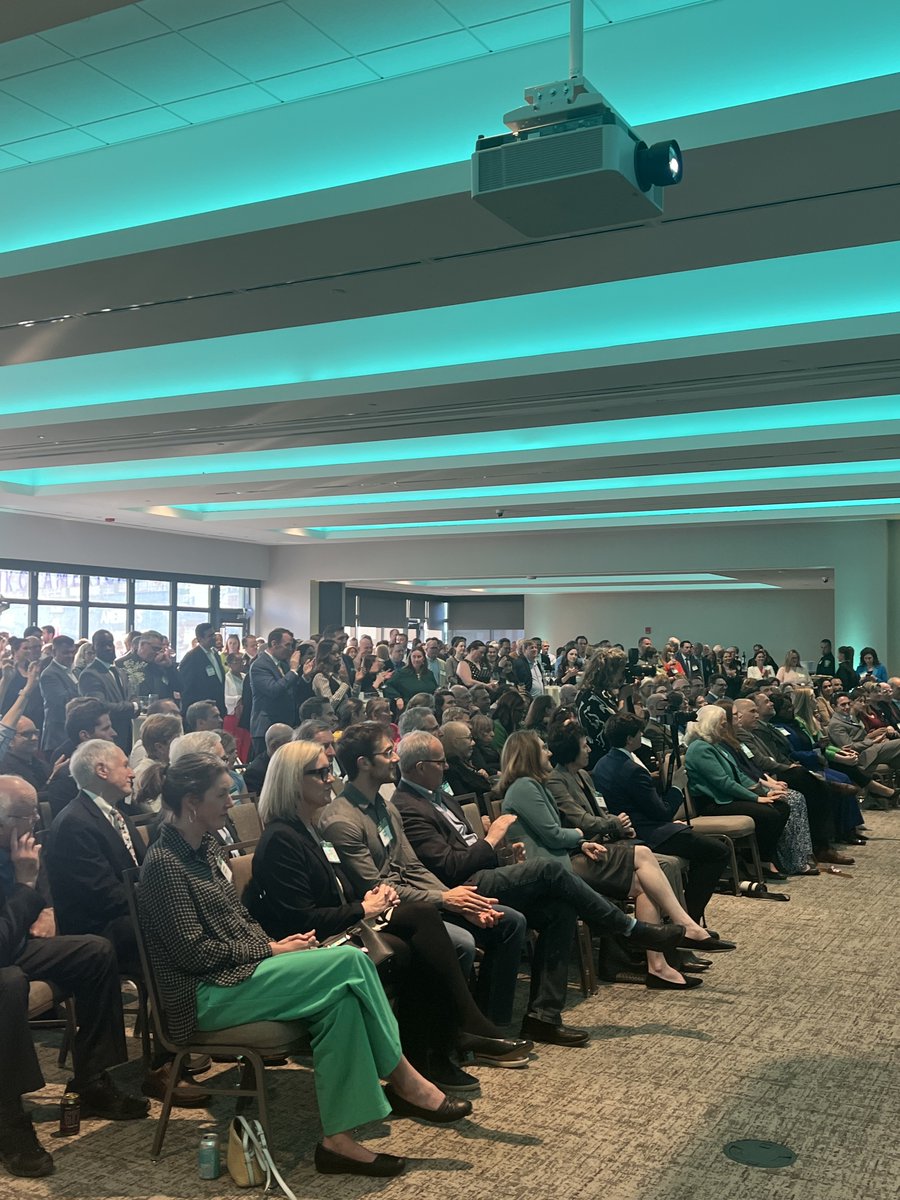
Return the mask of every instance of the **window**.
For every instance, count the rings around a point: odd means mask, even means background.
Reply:
[[[127,621],[127,609],[122,608],[89,608],[88,613],[88,629],[92,635],[97,630],[104,629],[111,632],[116,642],[117,655],[121,656],[125,654],[124,638],[129,628]]]
[[[195,628],[198,624],[209,621],[209,612],[193,611],[179,611],[176,616],[175,652],[179,661],[192,647],[192,643],[195,637]]]
[[[37,609],[37,624],[41,626],[52,625],[55,629],[57,635],[65,634],[77,640],[81,637],[81,608],[74,605],[70,606],[49,604],[40,604]]]
[[[210,602],[210,589],[209,585],[197,583],[177,583],[177,598],[176,602],[178,607],[202,609],[208,609]]]
[[[127,604],[127,589],[128,581],[123,578],[99,576],[90,576],[89,581],[89,597],[92,604]]]
[[[151,605],[168,606],[171,601],[171,585],[168,581],[144,579],[136,579],[134,586],[134,605]]]
[[[249,607],[250,599],[250,589],[239,586],[222,584],[219,589],[219,609],[224,610],[243,610]]]
[[[2,569],[0,573],[0,596],[8,600],[21,599],[28,600],[30,596],[31,584],[31,572],[23,569]]]
[[[135,609],[133,614],[134,628],[141,632],[155,631],[167,638],[171,637],[170,629],[171,615],[169,610],[155,609],[156,610]]]
[[[29,605],[22,603],[11,603],[8,609],[0,614],[0,627],[14,636],[21,637],[26,627],[30,624],[29,615]]]
[[[71,601],[80,602],[82,593],[82,576],[63,573],[39,571],[37,575],[37,595],[40,600]]]

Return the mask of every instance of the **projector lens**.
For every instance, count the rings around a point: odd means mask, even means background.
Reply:
[[[635,172],[638,183],[642,191],[646,192],[653,186],[663,187],[672,186],[681,182],[683,175],[683,160],[681,151],[677,141],[658,142],[648,147],[643,141],[635,147]]]

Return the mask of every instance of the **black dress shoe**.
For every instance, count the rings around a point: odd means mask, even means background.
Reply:
[[[652,924],[638,921],[633,928],[627,939],[631,946],[646,950],[660,951],[664,952],[684,944],[684,939],[686,931],[684,926],[677,924]]]
[[[529,1053],[533,1048],[533,1042],[526,1039],[497,1039],[462,1033],[458,1039],[459,1050],[471,1052],[477,1060],[493,1065],[509,1068],[519,1068],[527,1066],[529,1061]]]
[[[150,1109],[149,1100],[131,1096],[118,1089],[105,1071],[98,1079],[79,1086],[74,1079],[69,1082],[65,1090],[77,1092],[80,1097],[81,1115],[116,1121],[135,1120],[147,1117]]]
[[[384,1093],[396,1116],[413,1118],[433,1123],[443,1124],[457,1121],[471,1114],[473,1105],[467,1100],[445,1097],[438,1109],[429,1109],[416,1105],[400,1096],[389,1083],[384,1086]]]
[[[4,1117],[0,1129],[0,1162],[10,1174],[20,1177],[31,1178],[46,1177],[54,1172],[54,1163],[51,1155],[46,1151],[37,1138],[32,1119],[21,1110],[10,1117]]]
[[[450,1090],[473,1093],[480,1091],[480,1082],[478,1078],[462,1070],[458,1065],[448,1058],[433,1057],[428,1069],[421,1072],[427,1079],[443,1091]]]
[[[398,1175],[404,1171],[406,1164],[405,1158],[379,1152],[371,1162],[360,1161],[335,1153],[319,1143],[315,1146],[314,1159],[316,1170],[324,1174],[345,1174],[375,1177],[389,1177]]]
[[[699,974],[703,973],[709,969],[712,964],[711,960],[699,958],[693,955],[689,960],[685,962],[676,968],[680,973]]]
[[[717,937],[710,937],[706,939],[697,939],[684,936],[679,943],[679,947],[706,953],[714,953],[731,951],[736,949],[736,943]]]
[[[532,1016],[526,1016],[523,1020],[521,1030],[522,1036],[544,1044],[568,1047],[582,1046],[589,1041],[589,1034],[587,1030],[571,1027],[561,1024],[557,1025],[540,1020]]]
[[[668,980],[649,973],[646,980],[646,987],[652,990],[686,990],[701,986],[703,981],[699,978],[692,976],[687,978],[682,982]]]

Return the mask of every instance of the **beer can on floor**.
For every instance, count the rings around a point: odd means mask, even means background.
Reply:
[[[68,1092],[63,1095],[60,1103],[59,1135],[64,1136],[71,1136],[80,1133],[80,1098],[77,1093]]]
[[[203,1135],[200,1141],[198,1156],[199,1178],[213,1180],[219,1178],[221,1172],[220,1155],[220,1142],[217,1133],[208,1133]]]

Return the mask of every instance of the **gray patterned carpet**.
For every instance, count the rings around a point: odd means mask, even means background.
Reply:
[[[483,1087],[471,1120],[439,1130],[402,1119],[366,1127],[360,1135],[373,1148],[410,1156],[408,1174],[390,1182],[316,1176],[310,1154],[319,1134],[310,1072],[303,1066],[269,1070],[276,1158],[298,1198],[353,1198],[384,1193],[393,1200],[446,1196],[446,1200],[580,1200],[601,1196],[608,1200],[893,1200],[900,1194],[900,1153],[896,1133],[900,1091],[896,1004],[900,975],[895,959],[900,921],[896,860],[900,836],[900,812],[866,814],[876,840],[858,851],[852,879],[825,876],[791,880],[789,904],[717,896],[709,909],[710,925],[741,943],[738,953],[718,956],[702,987],[689,994],[651,993],[638,986],[605,987],[588,1001],[572,986],[569,1021],[592,1029],[592,1043],[579,1050],[542,1049],[526,1072],[478,1068]],[[227,1175],[215,1183],[198,1180],[195,1151],[203,1129],[227,1126],[232,1103],[223,1099],[211,1110],[176,1115],[158,1163],[149,1159],[153,1120],[123,1125],[83,1122],[81,1136],[61,1141],[52,1137],[65,1073],[55,1068],[55,1033],[42,1034],[48,1087],[32,1099],[38,1129],[58,1164],[54,1177],[29,1183],[0,1173],[0,1198],[145,1198],[149,1200],[252,1196],[233,1187]],[[742,1137],[784,1142],[798,1155],[793,1167],[763,1171],[732,1163],[721,1153],[725,1143]],[[136,1086],[140,1073],[135,1062],[119,1071],[120,1082]]]

